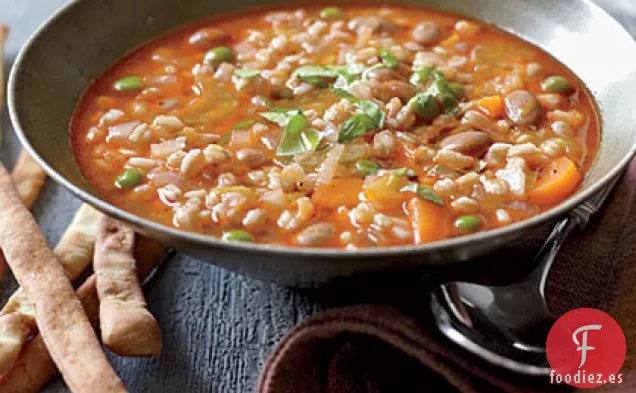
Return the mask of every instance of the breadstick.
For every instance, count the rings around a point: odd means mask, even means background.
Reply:
[[[12,176],[14,186],[18,195],[25,205],[29,207],[33,205],[39,194],[43,186],[46,179],[46,173],[25,150],[22,150],[14,168],[13,167]]]
[[[2,113],[4,105],[4,46],[8,32],[8,27],[4,25],[0,24],[0,119],[2,119]],[[6,262],[1,252],[0,253],[0,276],[3,276],[4,272],[6,268]],[[0,147],[2,146],[3,132],[0,120]]]
[[[0,167],[0,245],[16,279],[23,289],[33,307],[38,327],[45,344],[71,391],[76,393],[117,392],[126,392],[124,386],[108,362],[78,298],[58,261],[33,217],[20,201],[13,187],[10,176],[1,164]]]
[[[0,375],[6,371],[12,365],[20,351],[24,342],[32,333],[33,319],[32,313],[27,310],[31,307],[20,290],[9,300],[6,309],[14,311],[23,304],[27,307],[22,307],[23,314],[29,314],[29,321],[24,321],[19,312],[6,318],[0,317]],[[23,149],[11,175],[14,186],[19,197],[27,208],[31,208],[38,196],[44,183],[46,176],[44,172]],[[6,265],[4,255],[0,252],[0,274],[1,276]]]
[[[9,372],[0,378],[0,393],[36,393],[51,379],[57,374],[57,370],[44,344],[42,338],[38,333],[28,342],[15,365]],[[166,248],[159,243],[147,238],[138,235],[135,240],[135,258],[137,262],[137,272],[141,282],[146,278],[166,254]],[[77,291],[78,296],[93,326],[97,330],[99,326],[99,304],[95,284],[95,278],[93,274],[83,283]]]
[[[75,280],[91,262],[97,231],[97,224],[102,214],[84,203],[78,210],[72,222],[62,237],[55,250],[55,254],[61,263],[67,277],[71,280]],[[0,376],[8,371],[14,363],[28,338],[37,331],[34,314],[30,303],[23,290],[19,288],[11,297],[0,313]]]
[[[24,205],[30,209],[39,195],[46,177],[45,173],[23,149],[19,158],[12,172],[12,178],[17,192]],[[3,275],[6,264],[4,257],[0,252],[0,276]],[[2,100],[0,97],[0,107],[2,104]],[[2,68],[0,65],[0,73],[2,73]]]
[[[0,24],[0,118],[2,117],[2,113],[4,104],[4,94],[5,96],[4,89],[4,46],[9,30],[7,26]],[[0,128],[0,147],[2,143],[2,131]]]
[[[161,348],[161,335],[157,321],[148,310],[135,269],[135,260],[133,256],[134,238],[134,231],[115,219],[103,215],[99,224],[93,264],[95,273],[97,293],[100,301],[100,325],[102,340],[105,345],[114,352],[123,356],[159,356]]]

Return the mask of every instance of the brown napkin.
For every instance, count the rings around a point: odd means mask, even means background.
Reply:
[[[295,328],[280,342],[265,364],[257,388],[257,393],[339,393],[448,392],[553,392],[574,390],[564,386],[549,385],[547,377],[529,377],[517,375],[489,365],[457,348],[438,333],[430,320],[421,310],[428,310],[428,297],[423,294],[408,301],[409,305],[359,305],[332,309],[310,317]],[[601,212],[596,215],[584,233],[573,235],[563,248],[549,278],[546,291],[551,309],[557,316],[578,307],[598,308],[610,313],[624,329],[627,343],[627,358],[622,370],[624,383],[619,385],[606,385],[596,390],[606,392],[636,392],[636,270],[636,161],[634,161]],[[505,252],[489,258],[498,258],[503,265],[513,265],[518,255],[535,255],[536,239],[512,254]]]

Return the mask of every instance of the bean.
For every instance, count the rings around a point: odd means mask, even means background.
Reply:
[[[451,150],[467,155],[475,157],[480,157],[486,153],[493,141],[490,135],[484,132],[475,130],[469,130],[448,136],[440,142],[440,146],[442,149]]]
[[[425,21],[416,25],[412,32],[412,36],[414,40],[421,44],[425,45],[429,45],[437,43],[440,39],[442,34],[441,28],[438,23],[431,21]]]
[[[476,23],[470,21],[460,20],[455,25],[455,29],[459,36],[463,38],[467,38],[474,37],[482,28]]]
[[[379,164],[371,160],[361,160],[356,163],[356,171],[359,176],[364,177],[368,175],[376,175],[380,168]]]
[[[316,246],[324,243],[330,240],[334,236],[335,232],[335,228],[332,224],[321,222],[312,225],[306,228],[302,231],[296,236],[296,242],[301,245],[310,246]]]
[[[320,17],[324,19],[341,19],[344,15],[344,14],[343,10],[337,7],[325,7],[327,8],[323,8],[320,12]]]
[[[397,80],[392,80],[373,84],[373,88],[375,97],[385,102],[391,101],[391,98],[396,97],[400,98],[402,101],[406,101],[415,95],[416,91],[415,87],[408,83]]]
[[[350,21],[348,25],[349,29],[355,31],[359,33],[362,28],[368,28],[372,33],[389,34],[396,32],[398,30],[398,26],[393,22],[385,18],[376,16],[366,16],[364,17],[358,17],[354,18]]]
[[[380,82],[392,81],[399,80],[403,79],[400,73],[395,70],[391,68],[385,67],[381,67],[377,68],[373,68],[368,71],[366,75],[368,79],[373,80]]]
[[[526,126],[531,125],[536,125],[540,120],[543,112],[540,104],[533,94],[526,90],[517,90],[505,96],[505,108],[507,116],[514,124]]]
[[[126,170],[121,174],[117,177],[115,183],[118,188],[130,188],[134,187],[139,184],[142,180],[142,174],[138,171],[131,168]]]
[[[113,83],[113,88],[118,91],[132,91],[141,89],[143,86],[143,79],[138,76],[129,76],[118,80]]]
[[[574,86],[566,79],[560,76],[550,76],[541,83],[541,86],[544,91],[552,93],[557,93],[567,95],[571,94],[574,90]]]
[[[217,179],[217,183],[219,187],[224,187],[237,185],[240,183],[239,182],[237,178],[234,174],[230,172],[226,172],[219,175]]]
[[[534,77],[538,75],[542,72],[543,68],[544,67],[540,64],[535,62],[532,62],[527,64],[526,68],[526,72],[529,77]]]
[[[482,220],[478,216],[472,215],[465,215],[457,218],[454,224],[455,228],[465,232],[473,232],[479,229],[482,224]]]
[[[188,40],[190,44],[202,47],[210,47],[214,45],[218,44],[225,40],[229,38],[229,33],[217,28],[205,28],[200,30],[199,30],[190,36]]]
[[[204,63],[208,65],[216,67],[225,62],[229,63],[233,61],[235,56],[233,51],[229,48],[224,46],[220,46],[213,48],[207,52],[204,58]]]
[[[242,163],[250,167],[251,168],[255,168],[260,166],[266,161],[266,157],[263,151],[253,148],[244,148],[237,151],[236,154],[237,159]]]
[[[544,108],[549,110],[553,110],[558,109],[566,105],[567,99],[563,96],[559,94],[553,93],[549,93],[547,94],[543,94],[537,95],[537,99]]]
[[[222,238],[224,240],[229,241],[250,242],[254,241],[254,240],[253,236],[249,233],[245,231],[241,230],[233,230],[231,231],[227,231],[223,233]]]

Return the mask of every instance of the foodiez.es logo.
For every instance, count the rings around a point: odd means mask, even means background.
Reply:
[[[548,361],[552,369],[550,375],[550,383],[557,384],[567,384],[582,388],[590,388],[600,386],[608,383],[613,384],[623,383],[623,375],[619,372],[625,359],[626,351],[626,344],[623,332],[619,325],[611,316],[597,309],[581,308],[569,312],[558,319],[549,332],[546,344],[546,349]]]

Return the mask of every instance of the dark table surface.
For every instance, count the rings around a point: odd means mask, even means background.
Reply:
[[[252,392],[261,366],[274,345],[299,321],[319,310],[345,302],[341,290],[332,289],[330,293],[301,292],[246,278],[178,253],[160,269],[145,289],[150,308],[159,321],[163,334],[164,349],[158,359],[130,359],[110,356],[114,367],[131,392]],[[10,65],[20,48],[36,27],[67,0],[0,0],[0,22],[10,25],[11,31],[7,46],[6,68]],[[44,191],[33,210],[51,244],[55,244],[70,221],[80,202],[68,192],[51,181],[47,181]],[[636,35],[636,0],[596,0],[615,14]],[[4,137],[0,151],[0,160],[12,167],[21,146],[12,132],[6,110],[2,121]],[[11,277],[5,277],[0,288],[0,300],[4,302],[16,286]],[[62,392],[67,391],[60,378],[46,385],[45,392]]]

